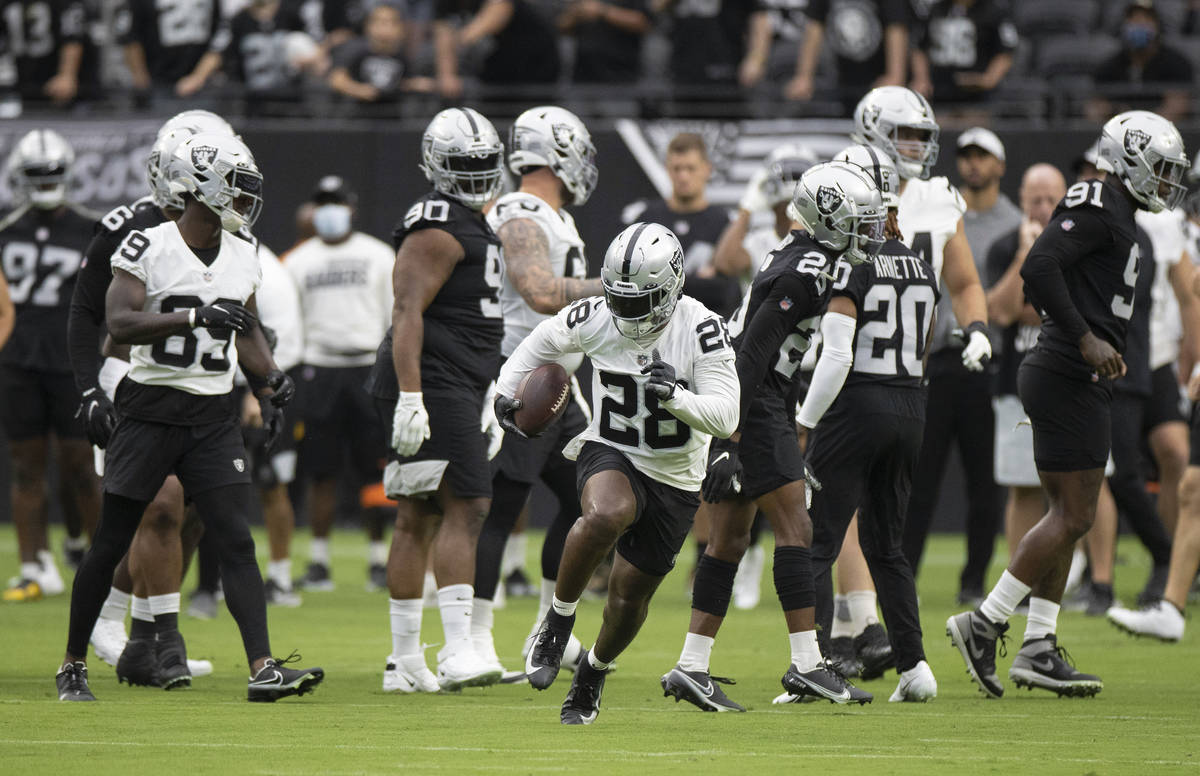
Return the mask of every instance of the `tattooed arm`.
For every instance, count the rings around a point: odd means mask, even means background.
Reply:
[[[574,300],[602,294],[600,279],[580,279],[555,276],[551,266],[549,252],[549,242],[543,229],[532,219],[523,218],[506,221],[498,231],[503,247],[507,276],[529,306],[537,313],[554,314]]]

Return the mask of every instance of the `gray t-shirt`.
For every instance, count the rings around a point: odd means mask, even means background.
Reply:
[[[964,231],[980,277],[986,289],[986,262],[988,251],[994,241],[1017,228],[1021,220],[1021,211],[1008,197],[1000,192],[996,203],[991,209],[984,211],[967,210],[963,216]],[[957,344],[950,341],[950,332],[960,325],[954,315],[949,294],[944,290],[938,306],[937,317],[932,345],[932,352]],[[999,343],[993,332],[993,349]]]

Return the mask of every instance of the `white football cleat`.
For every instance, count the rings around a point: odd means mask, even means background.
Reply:
[[[128,640],[125,628],[124,620],[115,620],[103,618],[98,618],[90,639],[98,658],[115,668]]]
[[[937,693],[937,683],[931,669],[926,661],[922,660],[914,667],[901,673],[899,682],[896,689],[889,699],[889,702],[925,702],[936,697]]]
[[[785,692],[773,698],[772,704],[810,703],[822,699],[817,696],[813,695],[798,695],[787,692]]]
[[[486,663],[471,649],[460,648],[452,652],[444,649],[438,653],[437,676],[437,683],[442,690],[457,691],[465,687],[486,686],[498,683],[504,671],[498,664],[490,665]]]
[[[733,597],[733,604],[736,609],[743,610],[754,609],[759,604],[761,596],[761,577],[765,562],[765,551],[761,544],[756,544],[748,549],[744,555],[738,567],[734,582]]]
[[[1169,642],[1177,642],[1183,638],[1185,627],[1184,616],[1174,605],[1165,600],[1161,600],[1156,603],[1137,610],[1132,610],[1118,606],[1111,607],[1107,612],[1107,619],[1120,629],[1134,635],[1147,636]]]
[[[399,657],[393,656],[388,657],[383,678],[383,691],[388,692],[396,692],[411,693],[422,692],[435,693],[439,691],[438,682],[425,663],[423,654],[418,653]]]
[[[200,660],[188,658],[187,665],[192,677],[210,676],[213,672],[213,665],[211,661],[203,659]]]
[[[500,684],[512,684],[526,681],[526,674],[522,671],[510,671],[504,668],[500,661],[495,648],[493,634],[490,630],[472,633],[472,644],[477,655],[488,667],[501,670]]]
[[[37,553],[38,560],[41,567],[41,572],[38,577],[37,581],[41,587],[42,595],[46,597],[62,594],[65,590],[65,585],[55,562],[53,553],[48,550],[42,550]]]

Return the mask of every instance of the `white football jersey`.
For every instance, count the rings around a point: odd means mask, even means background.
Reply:
[[[933,267],[935,276],[940,279],[943,266],[945,245],[956,233],[958,224],[966,210],[966,204],[958,190],[944,177],[935,177],[928,180],[909,179],[900,196],[898,212],[898,224],[903,236],[903,242]]]
[[[764,263],[768,256],[787,236],[781,237],[777,234],[773,225],[750,230],[743,240],[743,246],[750,258],[750,269],[740,278],[743,294],[748,290],[760,266]]]
[[[112,267],[127,272],[142,281],[146,288],[144,312],[166,313],[209,305],[222,300],[243,304],[256,292],[263,279],[256,245],[241,237],[222,230],[220,247],[214,261],[207,266],[183,240],[175,223],[169,221],[147,229],[130,231],[112,257]],[[197,327],[186,334],[171,336],[155,344],[134,345],[131,350],[129,379],[142,384],[164,386],[199,395],[224,395],[232,390],[237,361],[236,334],[229,331],[228,335]]]
[[[279,369],[286,371],[300,363],[303,355],[304,341],[300,298],[292,278],[278,257],[268,248],[260,243],[258,252],[262,269],[261,291],[256,299],[260,321],[273,330],[277,340],[273,355]]]
[[[513,192],[500,197],[487,216],[488,223],[497,234],[502,225],[511,220],[528,219],[539,225],[547,238],[552,272],[558,277],[585,278],[587,267],[583,252],[584,246],[571,215],[565,209],[556,211],[541,198],[525,192]],[[532,310],[512,283],[511,277],[506,273],[499,293],[505,329],[501,350],[503,356],[508,357],[521,341],[542,321],[551,316]]]
[[[1148,234],[1153,249],[1156,266],[1151,293],[1150,330],[1150,369],[1157,369],[1178,360],[1180,351],[1180,342],[1183,332],[1180,312],[1169,275],[1171,268],[1179,262],[1187,250],[1186,216],[1178,210],[1153,213],[1139,209],[1135,214],[1135,222]]]
[[[602,296],[580,300],[539,325],[506,361],[497,383],[497,392],[512,398],[524,374],[567,353],[582,353],[592,360],[594,414],[587,429],[567,444],[562,455],[574,461],[585,442],[593,441],[613,447],[626,456],[637,469],[654,480],[690,492],[698,491],[706,470],[708,445],[713,432],[727,436],[737,428],[739,387],[732,348],[722,319],[693,298],[682,296],[668,324],[653,342],[638,343],[619,334]],[[653,360],[655,352],[675,369],[680,386],[666,408],[646,389],[648,378],[641,370]]]

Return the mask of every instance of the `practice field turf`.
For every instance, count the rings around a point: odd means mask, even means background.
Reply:
[[[225,608],[214,622],[180,618],[191,656],[213,659],[216,674],[195,680],[192,689],[172,692],[118,685],[113,669],[91,657],[91,685],[100,702],[68,705],[55,700],[53,675],[65,642],[69,596],[0,608],[0,774],[264,774],[268,775],[422,773],[838,773],[1101,774],[1200,773],[1200,641],[1194,625],[1183,643],[1174,646],[1128,637],[1101,620],[1067,612],[1060,621],[1060,634],[1082,669],[1102,675],[1106,688],[1096,699],[1080,700],[1015,689],[1005,678],[1025,620],[1014,616],[1010,657],[999,660],[1008,691],[1002,700],[986,700],[975,690],[944,633],[944,621],[952,612],[963,542],[957,537],[935,537],[919,584],[929,661],[939,681],[939,698],[925,705],[887,703],[896,675],[862,685],[876,695],[874,704],[854,708],[824,704],[771,706],[789,657],[782,619],[766,572],[762,605],[752,612],[732,611],[714,653],[713,671],[739,680],[728,693],[750,709],[746,714],[707,714],[662,696],[657,679],[676,662],[688,619],[689,600],[683,589],[688,561],[664,581],[645,627],[607,682],[600,718],[588,728],[563,728],[557,718],[570,677],[565,673],[550,690],[539,693],[525,685],[468,690],[458,695],[400,696],[381,692],[381,672],[390,647],[386,594],[364,592],[365,557],[362,534],[342,532],[333,539],[336,592],[305,595],[303,608],[270,610],[272,645],[281,657],[298,648],[306,665],[322,665],[328,677],[315,694],[267,705],[246,703],[246,669],[235,625]],[[504,663],[515,669],[536,602],[521,598],[497,613],[497,644]],[[1117,597],[1131,601],[1146,577],[1146,554],[1135,544],[1122,542]],[[602,605],[583,602],[576,632],[588,645],[595,636]],[[0,571],[16,571],[15,540],[10,526],[0,529]],[[440,622],[435,610],[425,610],[424,640],[441,641]],[[538,544],[530,542],[530,570]]]

